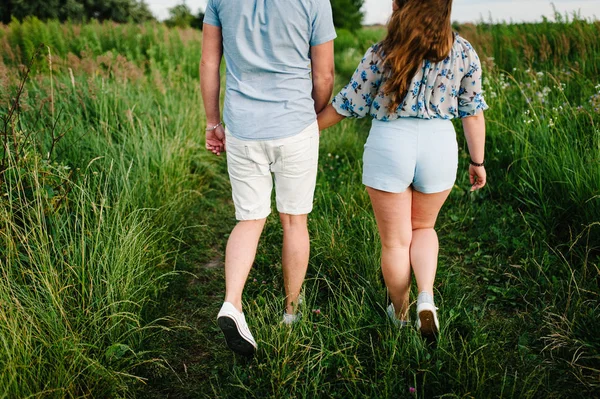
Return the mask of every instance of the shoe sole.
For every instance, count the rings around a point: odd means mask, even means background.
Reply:
[[[240,333],[235,322],[231,317],[223,316],[218,318],[217,322],[223,333],[228,347],[234,352],[247,357],[252,357],[255,353],[256,349],[251,342],[247,341]]]
[[[435,337],[438,332],[438,330],[435,324],[433,312],[429,310],[423,310],[418,315],[420,322],[420,328],[421,334],[427,337]]]

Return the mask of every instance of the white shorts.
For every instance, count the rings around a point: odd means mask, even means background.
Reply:
[[[317,171],[319,140],[318,125],[316,121],[298,134],[290,137],[272,140],[243,140],[236,138],[226,129],[226,145],[227,163],[237,220],[254,220],[266,218],[271,213],[271,194],[274,176],[277,210],[281,213],[296,215],[309,214],[312,210]]]
[[[428,120],[409,117],[386,122],[374,120],[365,147],[363,157],[363,185],[383,191],[397,193],[405,191],[409,186],[422,193],[428,194],[441,192],[452,188],[456,179],[458,162],[458,147],[454,128],[451,120],[435,119]]]

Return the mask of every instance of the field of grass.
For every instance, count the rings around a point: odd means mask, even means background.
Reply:
[[[466,145],[459,129],[460,161],[458,181],[439,218],[440,266],[435,288],[442,330],[436,347],[424,342],[413,327],[397,331],[385,319],[386,294],[380,271],[377,229],[366,192],[360,182],[362,148],[370,127],[367,120],[346,121],[322,134],[317,191],[309,225],[312,243],[302,322],[291,328],[281,325],[283,294],[280,258],[281,231],[275,214],[268,220],[245,294],[245,313],[260,347],[254,360],[240,359],[228,351],[214,319],[223,299],[222,253],[229,232],[235,223],[224,159],[206,153],[203,146],[204,119],[197,78],[201,44],[199,31],[169,30],[160,25],[62,24],[32,20],[0,27],[0,334],[0,398],[144,397],[148,398],[247,397],[420,397],[590,398],[598,395],[600,382],[600,23],[563,19],[557,23],[456,26],[457,30],[474,44],[484,62],[488,128],[487,155],[488,187],[477,193],[468,192]],[[365,29],[353,34],[341,31],[336,42],[337,87],[344,85],[367,47],[381,37],[382,30]]]

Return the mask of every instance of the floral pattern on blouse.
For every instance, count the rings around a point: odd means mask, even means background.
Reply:
[[[387,121],[405,117],[414,117],[424,119],[440,118],[445,119],[461,118],[475,115],[479,112],[488,108],[483,96],[481,63],[475,51],[469,42],[455,33],[455,40],[449,56],[441,62],[435,63],[424,60],[421,68],[412,80],[407,94],[403,101],[393,113],[388,110],[389,98],[385,96],[382,89],[386,79],[382,58],[379,53],[379,44],[373,45],[366,53],[348,84],[334,97],[332,104],[338,113],[347,117],[363,118],[367,115],[382,121]]]

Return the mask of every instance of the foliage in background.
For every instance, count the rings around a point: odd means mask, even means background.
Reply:
[[[185,2],[169,8],[169,18],[164,21],[167,26],[172,27],[187,28],[189,27],[201,30],[204,18],[204,12],[200,9],[197,15],[193,15],[192,11]]]
[[[16,67],[27,64],[39,45],[43,43],[49,46],[53,54],[53,65],[63,73],[68,73],[69,69],[90,75],[115,76],[126,77],[130,80],[136,80],[148,73],[152,73],[158,82],[176,71],[182,71],[190,77],[198,78],[198,67],[200,59],[200,35],[196,31],[189,29],[170,30],[163,25],[153,21],[142,24],[118,24],[108,21],[101,23],[95,21],[83,25],[72,23],[61,24],[55,21],[42,22],[36,18],[27,18],[22,22],[15,21],[0,30],[0,61],[9,67]],[[33,67],[37,71],[48,71],[48,64],[38,63]]]
[[[3,0],[0,4],[0,23],[8,24],[12,19],[21,21],[29,17],[35,17],[43,21],[51,20],[66,21],[88,21],[94,19],[101,21],[108,20],[121,23],[128,22],[142,22],[155,19],[147,4],[144,0]],[[331,0],[335,27],[355,31],[360,30],[364,14],[361,9],[365,0]],[[204,11],[200,9],[197,15],[193,14],[189,6],[183,1],[169,9],[169,18],[164,21],[169,27],[173,27],[201,29],[204,17]]]
[[[84,21],[95,19],[100,21],[109,20],[117,22],[142,22],[154,18],[145,0],[3,0],[0,4],[0,22],[7,24],[13,19],[22,20],[28,17],[36,17],[42,20],[77,21]]]
[[[364,14],[361,10],[365,0],[332,0],[331,3],[333,14],[334,24],[336,28],[346,29],[352,31],[356,31],[361,30]]]
[[[600,21],[588,21],[575,16],[571,18],[555,13],[553,22],[546,18],[540,23],[500,24],[463,24],[456,27],[458,32],[468,38],[478,51],[484,55],[493,58],[496,65],[506,71],[512,72],[513,68],[549,71],[565,69],[590,77],[600,75]]]

